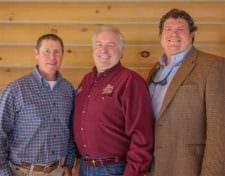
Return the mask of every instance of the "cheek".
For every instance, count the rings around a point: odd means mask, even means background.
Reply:
[[[192,38],[191,38],[188,36],[183,36],[183,42],[184,40],[183,45],[187,46],[192,44]]]
[[[164,44],[166,40],[166,37],[163,35],[161,35],[159,39],[161,45],[165,45]]]
[[[160,38],[160,43],[161,47],[165,50],[167,49],[167,43],[165,39],[164,38]]]
[[[99,50],[96,49],[92,51],[92,55],[93,57],[97,57],[99,54]]]
[[[61,65],[63,61],[63,58],[58,58],[57,62],[59,66],[60,65]]]

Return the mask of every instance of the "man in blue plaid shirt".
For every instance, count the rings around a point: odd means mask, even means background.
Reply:
[[[66,80],[62,76],[58,71],[61,65],[63,58],[64,47],[62,39],[54,34],[45,34],[38,39],[35,50],[35,57],[37,61],[37,65],[30,74],[24,76],[9,84],[4,90],[0,98],[0,176],[71,176],[75,157],[75,147],[72,136],[72,119],[74,95],[74,87]]]

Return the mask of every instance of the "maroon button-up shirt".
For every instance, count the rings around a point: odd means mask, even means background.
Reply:
[[[91,73],[90,73],[85,76],[77,90],[75,101],[74,128],[75,141],[81,155],[88,155],[92,157],[110,157],[117,156],[126,159],[127,164],[124,172],[124,176],[140,176],[147,171],[149,165],[152,160],[153,136],[153,129],[152,114],[150,98],[147,86],[144,80],[136,73],[118,64],[114,67],[98,76],[95,67]]]

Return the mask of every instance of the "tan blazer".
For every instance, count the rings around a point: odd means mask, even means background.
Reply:
[[[171,83],[166,94],[160,113],[159,119],[155,123],[155,157],[152,176],[225,176],[225,59],[209,54],[204,53],[193,48],[189,54],[184,60]]]

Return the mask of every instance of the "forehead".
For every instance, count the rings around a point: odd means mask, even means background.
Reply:
[[[43,39],[41,42],[40,48],[41,47],[60,47],[61,49],[61,45],[60,41],[51,39]]]
[[[99,32],[96,36],[96,42],[118,42],[118,35],[115,33],[111,31],[103,31]]]
[[[164,23],[164,27],[171,26],[179,26],[188,27],[188,23],[185,19],[181,18],[171,18],[167,19]]]

